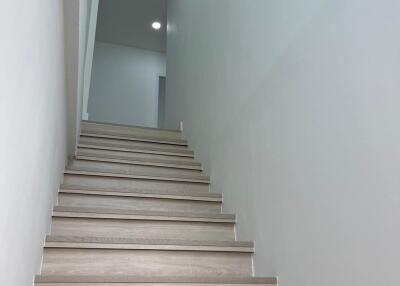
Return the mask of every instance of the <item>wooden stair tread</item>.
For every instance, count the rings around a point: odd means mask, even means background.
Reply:
[[[48,236],[46,240],[45,247],[50,248],[80,248],[103,249],[119,249],[142,250],[155,250],[178,251],[205,251],[228,252],[243,252],[254,253],[254,243],[245,241],[208,241],[188,240],[166,239],[137,239],[127,238],[105,237],[90,237],[68,236]]]
[[[79,144],[90,144],[98,146],[109,147],[122,148],[126,148],[130,150],[143,150],[163,152],[168,152],[172,153],[193,155],[195,153],[186,146],[176,145],[167,145],[162,143],[154,142],[131,141],[127,141],[122,139],[110,138],[97,137],[93,136],[89,136],[82,134],[79,140]]]
[[[169,276],[155,277],[121,276],[70,276],[42,276],[40,275],[35,278],[35,283],[162,283],[170,284],[174,283],[179,284],[253,284],[276,285],[278,280],[274,277],[204,277],[173,277]]]
[[[221,214],[199,213],[177,212],[148,211],[138,210],[137,211],[121,209],[77,207],[55,206],[53,212],[53,216],[66,217],[79,217],[102,218],[127,219],[156,220],[190,221],[211,222],[220,222],[235,223],[235,215],[229,214]]]
[[[130,148],[112,145],[106,146],[106,145],[87,143],[83,143],[79,142],[78,144],[78,148],[87,148],[103,150],[118,151],[119,151],[148,154],[163,155],[182,157],[194,158],[194,156],[193,152],[181,153],[183,152],[174,152],[174,151],[150,148],[142,149],[144,148]]]
[[[163,138],[150,136],[130,134],[122,134],[118,132],[100,131],[102,132],[92,131],[81,131],[81,136],[83,136],[99,138],[116,139],[128,141],[147,142],[152,143],[156,143],[168,145],[186,146],[188,145],[186,140],[182,139]]]
[[[149,284],[161,286],[178,284],[182,286],[216,285],[277,285],[277,279],[273,277],[253,277],[253,263],[254,243],[250,241],[235,241],[235,214],[221,214],[222,195],[209,192],[210,177],[202,175],[201,164],[194,161],[194,152],[187,148],[187,141],[181,138],[182,133],[177,131],[84,121],[76,155],[64,172],[64,183],[60,189],[59,206],[54,207],[51,234],[45,239],[42,274],[36,277],[35,284],[43,286],[90,285],[107,286],[138,285]]]
[[[93,146],[88,142],[84,144],[80,142],[77,147],[77,154],[81,154],[83,152],[91,155],[100,157],[109,155],[112,156],[119,156],[124,159],[131,160],[131,159],[136,160],[136,159],[141,160],[153,160],[159,162],[163,162],[167,163],[171,162],[175,162],[178,164],[196,165],[201,166],[201,162],[195,161],[193,154],[170,154],[163,152],[158,152],[142,150],[117,150],[99,145]],[[88,145],[89,147],[81,146],[83,145]]]
[[[94,155],[82,153],[78,153],[75,157],[77,159],[92,161],[103,162],[117,163],[133,165],[150,166],[162,167],[171,168],[182,169],[197,170],[201,171],[202,169],[199,163],[192,162],[184,163],[176,161],[166,161],[146,159],[128,159],[125,157],[119,156],[101,155]]]
[[[222,194],[214,193],[210,193],[191,191],[178,191],[150,190],[133,190],[115,189],[96,187],[97,188],[92,188],[84,186],[65,185],[61,185],[60,193],[81,194],[88,194],[110,196],[117,196],[138,197],[157,198],[161,198],[183,200],[209,201],[212,202],[222,202]]]
[[[122,171],[117,173],[113,172],[106,172],[102,170],[96,170],[95,168],[91,168],[91,170],[80,168],[74,168],[68,167],[70,168],[65,169],[64,174],[81,175],[93,176],[108,177],[125,178],[140,179],[151,180],[168,181],[187,182],[192,183],[209,184],[210,180],[208,176],[179,175],[151,175],[147,175],[143,173],[136,173],[136,174],[129,172],[122,173]]]
[[[168,129],[164,128],[148,127],[143,126],[131,125],[115,123],[103,122],[91,120],[82,120],[82,123],[88,125],[99,125],[113,127],[121,127],[134,130],[137,129],[149,130],[154,131],[168,132],[180,134],[182,133],[182,131],[178,129]]]

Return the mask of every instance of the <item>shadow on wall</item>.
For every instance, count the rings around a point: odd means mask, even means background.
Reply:
[[[400,233],[397,224],[400,217],[400,205],[398,171],[400,149],[399,122],[400,67],[398,53],[400,42],[398,35],[400,2],[389,0],[379,2],[369,1],[241,1],[237,0],[193,1],[169,0],[168,5],[168,23],[172,28],[168,35],[168,77],[166,111],[167,127],[175,127],[181,119],[185,124],[185,135],[213,181],[213,189],[224,194],[224,209],[238,213],[238,239],[256,239],[255,269],[257,275],[279,275],[281,285],[313,286],[360,285],[400,285],[400,279],[397,275]]]

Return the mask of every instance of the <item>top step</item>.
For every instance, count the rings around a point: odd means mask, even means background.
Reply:
[[[81,126],[81,133],[86,134],[97,134],[107,136],[121,137],[130,138],[142,138],[151,140],[152,139],[157,140],[176,141],[178,144],[186,142],[182,138],[182,133],[178,130],[161,129],[145,127],[134,126],[124,125],[109,123],[96,122],[92,121],[82,121]]]
[[[123,275],[115,276],[71,276],[73,275],[65,276],[58,276],[40,275],[35,278],[36,285],[44,286],[48,285],[53,286],[57,285],[61,286],[65,285],[78,286],[88,285],[99,286],[105,286],[112,285],[119,286],[123,285],[130,286],[141,286],[145,285],[160,286],[170,285],[171,286],[191,286],[189,285],[197,286],[201,285],[218,286],[237,286],[241,285],[246,286],[277,286],[277,278],[273,277],[183,277],[157,277],[153,276],[149,277],[143,277]]]

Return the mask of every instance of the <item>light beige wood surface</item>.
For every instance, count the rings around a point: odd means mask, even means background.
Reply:
[[[60,190],[60,194],[64,193],[81,194],[90,194],[108,196],[120,196],[133,197],[156,198],[160,198],[180,200],[210,201],[211,202],[222,202],[222,195],[218,193],[204,192],[187,191],[171,190],[134,190],[124,189],[117,189],[98,187],[93,188],[76,185],[72,185],[62,184]]]
[[[168,143],[148,142],[144,142],[139,140],[125,139],[102,137],[95,135],[91,134],[86,135],[82,134],[79,139],[80,142],[92,142],[97,144],[106,145],[114,145],[129,146],[130,148],[147,149],[174,150],[175,152],[190,153],[192,152],[187,145],[178,145],[174,143]]]
[[[112,244],[123,244],[136,245],[133,249],[138,249],[135,247],[141,245],[147,245],[151,247],[157,247],[153,249],[158,249],[164,246],[170,247],[181,246],[186,246],[201,247],[205,246],[212,247],[223,247],[217,251],[224,251],[224,248],[236,248],[238,252],[254,252],[254,241],[238,241],[234,240],[226,241],[200,240],[167,239],[130,238],[110,237],[111,238],[105,237],[79,236],[72,236],[70,235],[66,236],[50,235],[46,235],[46,244],[50,242],[83,243]],[[240,250],[240,248],[245,248],[245,250]],[[169,248],[165,249],[169,251]]]
[[[157,155],[161,155],[179,157],[186,157],[191,159],[195,158],[193,154],[189,153],[176,152],[167,150],[151,149],[141,149],[135,148],[135,149],[122,146],[110,145],[104,145],[93,143],[79,143],[77,148],[87,148],[103,150],[128,152],[141,153]]]
[[[77,207],[63,206],[55,206],[53,213],[54,216],[62,214],[63,216],[74,217],[92,217],[107,218],[130,219],[138,219],[144,217],[145,219],[170,220],[200,221],[225,222],[235,222],[235,215],[231,214],[209,213],[183,212],[161,211],[137,210],[116,209],[108,208]]]
[[[274,277],[220,277],[214,276],[196,277],[174,276],[163,277],[157,276],[148,277],[140,276],[115,276],[111,275],[107,276],[62,276],[45,275],[41,276],[37,276],[35,280],[38,282],[59,282],[72,283],[76,282],[89,283],[99,283],[103,282],[107,283],[135,283],[152,285],[153,284],[168,284],[199,285],[215,284],[222,285],[268,285],[277,283],[277,279]]]
[[[179,181],[174,181],[158,180],[152,179],[152,180],[128,177],[118,177],[95,175],[87,175],[89,172],[81,172],[69,172],[64,175],[64,184],[77,185],[94,188],[98,187],[107,188],[118,190],[118,189],[131,190],[153,190],[176,191],[180,191],[209,192],[209,184]]]
[[[108,237],[92,237],[70,236],[48,236],[46,239],[45,248],[66,248],[89,249],[113,249],[150,250],[177,251],[204,251],[227,252],[235,252],[254,253],[254,246],[253,242],[239,241],[218,241],[196,240],[168,239],[140,239]]]
[[[81,132],[81,136],[98,138],[111,139],[128,141],[141,142],[160,144],[166,144],[180,146],[186,146],[188,145],[186,140],[180,139],[176,139],[164,138],[148,136],[139,136],[135,134],[136,135],[123,134],[116,132],[97,132],[87,131],[85,132]]]
[[[252,268],[251,255],[247,253],[219,252],[201,251],[166,251],[144,250],[75,249],[53,248],[45,248],[44,252],[42,273],[45,275],[58,275],[66,273],[70,275],[135,275],[150,276],[154,275],[165,276],[217,276],[244,277],[252,275]]]
[[[104,170],[104,168],[98,168],[92,167],[88,168],[80,167],[69,167],[63,172],[66,174],[73,174],[89,176],[106,177],[123,178],[142,179],[146,180],[169,181],[183,182],[194,183],[209,184],[210,180],[208,176],[196,175],[173,174],[173,175],[157,173],[158,174],[154,174],[147,172],[134,172],[124,171]]]
[[[195,200],[182,200],[159,198],[131,197],[110,195],[106,196],[102,195],[84,194],[74,194],[61,192],[58,197],[58,204],[62,206],[87,207],[116,208],[131,210],[143,210],[160,211],[183,212],[215,213],[219,213],[221,210],[221,202],[215,202]]]
[[[126,126],[126,125],[103,123],[82,121],[81,126],[81,132],[102,133],[107,133],[118,134],[126,136],[136,136],[142,138],[158,138],[163,139],[182,140],[182,133],[177,130],[168,130],[164,129],[150,128],[134,126]]]
[[[76,236],[118,237],[123,238],[137,238],[160,239],[176,239],[199,240],[210,240],[227,241],[235,239],[234,227],[233,223],[177,220],[162,220],[152,219],[146,220],[144,216],[142,219],[118,219],[106,218],[70,217],[59,215],[53,217],[52,222],[51,234],[65,236],[69,235]]]
[[[187,142],[181,139],[181,132],[89,122],[83,122],[80,142],[75,159],[70,161],[58,197],[58,204],[53,211],[51,232],[45,243],[41,276],[37,276],[35,285],[48,286],[181,286],[276,285],[276,278],[254,278],[252,260],[254,242],[240,242],[235,240],[235,215],[221,213],[222,194],[210,193],[210,178],[202,174],[200,164],[194,160],[192,151],[187,148]]]
[[[171,152],[192,154],[194,153],[186,146],[180,145],[163,143],[147,142],[129,140],[110,138],[97,137],[95,136],[82,135],[79,140],[80,143],[85,144],[94,144],[106,146],[116,146],[123,147],[131,149],[156,150]]]
[[[159,160],[143,159],[132,159],[121,156],[105,155],[100,156],[96,155],[92,155],[89,153],[78,152],[78,153],[75,157],[76,159],[81,160],[100,162],[119,163],[132,165],[147,166],[161,167],[170,168],[191,170],[202,171],[201,166],[196,164],[183,164],[182,162],[169,160],[171,161],[164,160],[164,161]]]
[[[133,160],[155,162],[175,164],[184,165],[200,166],[200,163],[196,162],[192,156],[180,156],[157,154],[153,154],[149,152],[132,151],[132,150],[127,151],[109,150],[99,147],[95,146],[94,148],[78,147],[77,154],[86,156],[90,155],[102,158],[116,158],[129,160]]]
[[[70,160],[67,168],[75,169],[98,170],[98,171],[107,172],[129,174],[136,174],[157,175],[166,177],[171,176],[171,177],[180,176],[193,176],[195,177],[202,176],[202,172],[199,170],[177,168],[166,166],[156,166],[148,164],[145,165],[140,163],[132,164],[128,163],[114,162],[107,162],[95,160],[86,160],[78,157],[78,160]]]
[[[82,129],[94,127],[95,128],[99,128],[99,130],[103,130],[109,128],[112,130],[117,130],[120,128],[123,130],[143,131],[154,132],[154,134],[159,135],[165,134],[175,136],[179,136],[180,139],[180,137],[182,132],[178,129],[172,129],[160,128],[152,127],[140,126],[123,124],[117,123],[105,122],[93,120],[82,120],[81,124],[82,128]]]

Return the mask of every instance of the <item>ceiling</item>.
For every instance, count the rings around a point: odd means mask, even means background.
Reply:
[[[145,49],[160,52],[165,52],[166,48],[166,0],[100,0],[99,7],[96,34],[96,40],[99,41]],[[152,29],[151,25],[153,21],[158,21],[162,23],[162,28],[157,31]]]

